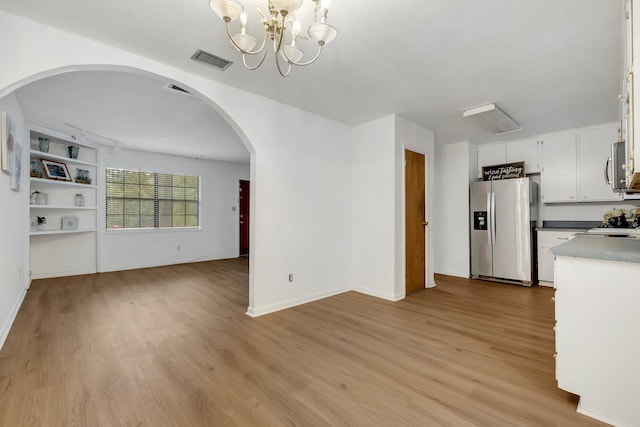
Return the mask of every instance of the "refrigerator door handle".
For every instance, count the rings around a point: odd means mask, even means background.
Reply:
[[[493,242],[492,237],[493,233],[492,226],[492,212],[491,208],[492,194],[493,193],[489,192],[487,194],[487,229],[489,245],[493,247]]]
[[[496,241],[496,201],[495,192],[492,192],[492,204],[491,208],[492,212],[492,243],[495,247]]]

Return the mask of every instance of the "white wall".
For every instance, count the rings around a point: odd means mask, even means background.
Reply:
[[[0,98],[0,111],[6,111],[16,126],[15,141],[20,144],[22,151],[22,175],[19,192],[11,191],[10,186],[10,175],[0,171],[0,348],[2,347],[25,294],[28,285],[27,244],[28,240],[27,229],[28,214],[26,201],[29,196],[28,178],[29,174],[28,161],[28,155],[29,139],[21,109],[14,94]]]
[[[405,297],[404,174],[404,148],[426,155],[427,160],[427,195],[432,204],[430,195],[434,194],[433,189],[434,138],[432,132],[399,117],[392,115],[355,127],[352,134],[353,166],[353,217],[352,221],[353,261],[353,288],[357,291],[394,301]],[[429,232],[427,238],[427,286],[433,284],[432,252],[433,242]],[[428,220],[431,211],[430,206],[426,209]]]
[[[425,178],[427,182],[425,188],[427,201],[426,212],[426,219],[429,223],[426,229],[426,287],[435,286],[434,277],[434,258],[435,248],[434,243],[435,239],[433,230],[440,225],[435,219],[434,212],[436,204],[435,153],[435,141],[433,132],[400,117],[396,116],[395,140],[396,144],[396,170],[402,173],[396,173],[396,205],[397,209],[396,214],[396,258],[405,259],[405,232],[404,228],[405,210],[405,196],[404,187],[405,183],[404,166],[404,149],[425,155],[426,169]],[[402,268],[400,272],[401,276],[396,275],[396,284],[401,283],[401,287],[396,286],[396,293],[405,292],[404,280],[405,274],[405,264],[401,263]]]
[[[436,273],[468,278],[470,274],[469,219],[470,206],[469,201],[469,187],[475,176],[475,146],[467,141],[438,147],[436,156],[438,160],[436,164],[437,198],[437,216],[439,223],[435,230],[436,234],[435,244],[437,249],[435,263],[435,269]]]
[[[100,236],[99,267],[98,271],[113,271],[199,261],[239,257],[238,194],[239,180],[248,180],[250,175],[249,164],[244,164],[195,159],[122,149],[117,151],[104,147],[101,151],[101,172],[107,167],[144,170],[165,173],[174,173],[201,176],[201,230],[165,230],[105,231],[104,216],[104,206],[99,206],[100,224],[98,228]]]
[[[258,315],[346,290],[351,286],[351,169],[350,128],[337,122],[224,85],[147,58],[0,11],[0,38],[13,42],[0,44],[0,57],[11,59],[11,67],[5,67],[0,75],[0,97],[31,81],[61,72],[86,69],[113,69],[152,74],[180,84],[202,98],[227,119],[251,151],[252,213],[251,233],[249,314]],[[293,283],[288,282],[288,273],[296,275]]]
[[[395,221],[395,149],[395,116],[389,116],[355,127],[352,132],[353,168],[353,217],[352,221],[353,261],[353,288],[361,292],[391,300],[399,299],[395,293],[396,270]]]

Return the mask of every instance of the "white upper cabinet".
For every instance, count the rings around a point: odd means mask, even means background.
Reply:
[[[538,157],[538,143],[537,139],[526,139],[523,140],[485,144],[478,146],[478,178],[482,178],[481,172],[483,166],[487,166],[524,161],[526,174],[535,173],[539,172]]]
[[[538,141],[535,137],[534,139],[529,139],[507,142],[505,143],[506,147],[506,162],[509,163],[523,161],[525,162],[525,173],[527,174],[540,172],[539,168],[538,153]]]
[[[605,165],[606,161],[611,155],[611,144],[618,140],[618,128],[617,124],[608,124],[610,125],[583,130],[578,133],[578,190],[581,201],[611,201],[620,200],[620,196],[612,191],[612,187],[605,181],[605,175],[611,177],[611,164]]]
[[[626,0],[625,11],[625,29],[623,60],[624,69],[622,79],[622,116],[624,124],[623,133],[626,143],[627,154],[626,165],[626,173],[628,188],[636,192],[640,192],[640,143],[635,141],[635,135],[640,135],[640,115],[636,114],[636,107],[640,101],[640,80],[636,77],[640,76],[640,67],[636,67],[640,62],[640,0]]]
[[[506,163],[506,152],[504,143],[491,143],[489,144],[483,144],[478,146],[478,178],[482,178],[482,167],[487,166],[502,164]]]
[[[605,174],[612,172],[610,163],[605,173],[605,164],[607,159],[611,154],[611,143],[618,141],[618,127],[616,123],[580,129],[575,132],[570,132],[543,136],[541,142],[541,161],[543,166],[541,172],[542,194],[542,203],[549,203],[615,201],[621,200],[620,194],[613,192],[610,185],[605,181]]]
[[[570,202],[577,202],[577,138],[575,132],[548,135],[541,139],[541,155],[543,167],[541,173],[542,203]]]

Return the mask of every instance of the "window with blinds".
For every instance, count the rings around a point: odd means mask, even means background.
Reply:
[[[200,180],[198,176],[192,176],[141,171],[106,168],[106,230],[114,229],[167,228],[180,227],[195,228],[199,227],[200,189]]]

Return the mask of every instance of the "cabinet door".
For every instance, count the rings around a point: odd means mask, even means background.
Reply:
[[[523,140],[508,142],[506,144],[506,162],[509,163],[523,161],[525,162],[525,173],[535,173],[539,172],[538,151],[538,143],[537,139],[526,139],[528,140]]]
[[[543,167],[541,171],[542,203],[566,202],[577,202],[577,154],[576,133],[565,133],[563,134],[555,134],[544,137],[541,142],[542,163]]]
[[[552,283],[554,282],[554,265],[555,257],[552,250],[555,246],[565,243],[574,237],[577,231],[538,230],[537,234],[538,246],[538,279],[541,281]]]
[[[539,281],[550,282],[552,283],[554,280],[554,256],[552,250],[554,244],[547,242],[540,241],[538,245],[538,277]]]
[[[506,152],[505,143],[493,143],[491,144],[484,144],[478,146],[478,178],[482,178],[482,166],[488,166],[502,164],[506,163]]]
[[[620,196],[612,190],[611,186],[605,180],[605,160],[611,156],[611,143],[618,141],[618,128],[617,124],[609,125],[580,131],[578,134],[578,156],[579,192],[581,201],[611,201],[620,200]],[[611,176],[611,167],[609,165],[607,173]]]

